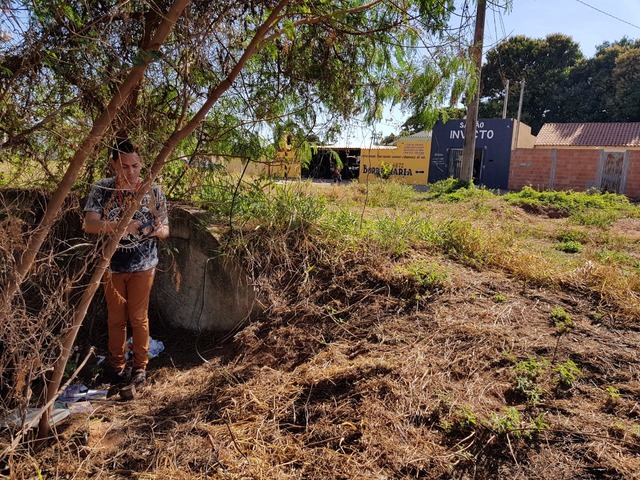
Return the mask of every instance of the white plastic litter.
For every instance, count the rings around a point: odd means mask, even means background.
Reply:
[[[4,427],[19,428],[23,425],[28,429],[32,428],[38,423],[42,410],[38,408],[27,408],[25,411],[15,410],[7,417],[3,419],[0,419],[0,426]],[[56,425],[71,414],[67,408],[54,408],[50,420],[50,425],[52,426]]]
[[[106,399],[109,390],[99,390],[89,389],[83,385],[71,385],[64,390],[56,400],[67,404],[82,401]]]
[[[149,336],[149,344],[148,357],[153,358],[159,355],[164,349],[164,345],[162,341],[156,340]],[[129,360],[133,357],[133,340],[131,336],[127,341],[127,348],[125,356],[126,359]]]
[[[61,402],[68,403],[74,402],[85,399],[87,395],[88,388],[83,385],[70,385],[59,395],[57,400]]]

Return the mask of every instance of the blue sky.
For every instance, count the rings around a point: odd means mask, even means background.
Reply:
[[[594,56],[597,46],[606,41],[613,42],[620,39],[625,35],[633,39],[640,39],[640,0],[513,0],[511,12],[499,14],[488,10],[485,25],[485,47],[491,47],[498,41],[513,35],[524,35],[535,38],[543,38],[552,33],[561,33],[571,36],[580,46],[581,50],[586,57]]]
[[[511,0],[512,7],[510,11],[489,7],[486,15],[484,45],[486,51],[501,41],[516,35],[523,35],[534,38],[545,38],[548,34],[562,33],[571,37],[580,45],[580,49],[587,58],[594,57],[597,47],[606,41],[613,42],[626,36],[632,39],[640,39],[640,0]],[[339,143],[353,145],[370,146],[372,127],[351,126]],[[386,118],[375,126],[375,131],[382,132],[383,136],[400,132],[399,127],[408,114],[394,110],[387,113]],[[456,0],[459,5],[463,4],[464,0]],[[469,0],[470,4],[475,4],[474,0]]]

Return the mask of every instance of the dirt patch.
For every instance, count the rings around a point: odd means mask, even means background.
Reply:
[[[245,328],[231,336],[177,331],[157,323],[151,335],[165,344],[165,351],[150,363],[149,383],[133,401],[107,400],[95,403],[94,413],[72,416],[57,427],[57,439],[38,451],[18,450],[2,473],[17,478],[77,478],[364,479],[635,479],[640,471],[640,330],[636,319],[627,317],[598,297],[572,286],[548,288],[490,269],[480,271],[434,253],[427,244],[401,256],[364,248],[330,249],[301,230],[267,241],[247,235],[248,248],[260,252],[246,268],[252,273],[264,309]],[[431,283],[406,274],[411,264],[434,265],[447,277]],[[526,214],[526,225],[549,233],[560,227],[557,222]],[[552,315],[560,309],[572,320],[563,326]],[[106,345],[103,331],[95,324],[96,344]],[[616,226],[627,234],[630,225],[623,222]]]
[[[625,218],[615,221],[610,230],[612,234],[623,235],[633,241],[640,241],[640,218]]]
[[[333,478],[337,479],[422,478],[633,479],[640,470],[639,334],[591,299],[575,293],[532,286],[498,272],[473,270],[438,257],[427,257],[450,273],[449,286],[429,289],[397,275],[397,259],[360,254],[319,264],[304,282],[279,276],[278,268],[271,269],[275,284],[262,277],[262,292],[272,307],[234,337],[233,345],[221,345],[214,336],[159,333],[169,346],[150,369],[150,384],[134,402],[102,402],[91,416],[69,422],[58,431],[62,441],[38,455],[38,463],[49,478],[74,478],[104,475],[124,479],[145,471],[145,478]],[[572,331],[560,335],[549,314],[561,306],[573,319]],[[558,367],[575,364],[575,378],[564,385],[559,379]],[[540,372],[523,384],[522,362],[539,364]]]
[[[521,207],[524,211],[538,215],[542,215],[551,218],[565,218],[569,216],[566,210],[553,205],[533,204],[522,204]]]

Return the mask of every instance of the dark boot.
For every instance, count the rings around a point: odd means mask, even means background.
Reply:
[[[146,373],[145,369],[141,368],[135,368],[132,373],[131,382],[131,384],[135,386],[137,390],[138,389],[141,388],[146,382]]]

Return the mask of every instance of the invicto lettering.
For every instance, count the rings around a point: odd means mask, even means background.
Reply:
[[[485,139],[489,139],[489,140],[493,138],[495,133],[493,130],[476,129],[476,138]],[[450,130],[450,139],[464,139],[465,135],[463,130]]]
[[[477,130],[476,133],[476,137],[477,139],[479,135],[482,140],[483,138],[492,139],[494,136],[494,131],[492,130]]]

